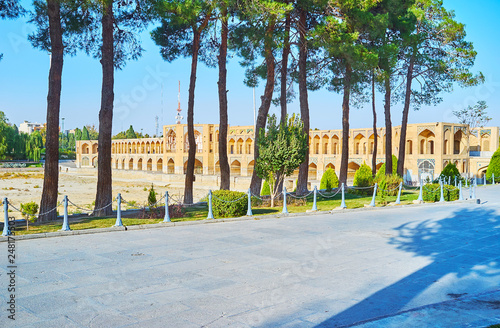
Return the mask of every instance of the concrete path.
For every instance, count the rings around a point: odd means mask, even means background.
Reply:
[[[0,327],[316,327],[340,327],[437,303],[463,299],[481,293],[489,293],[493,306],[462,322],[464,327],[477,327],[474,323],[500,322],[498,291],[500,284],[500,186],[479,187],[477,194],[484,204],[467,203],[393,208],[373,211],[339,212],[335,214],[258,220],[84,235],[16,241],[16,321],[8,320],[7,242],[0,244]],[[398,324],[398,327],[461,327],[430,320],[426,325]],[[389,324],[373,321],[363,323],[369,327],[384,327]]]

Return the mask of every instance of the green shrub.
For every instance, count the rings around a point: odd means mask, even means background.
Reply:
[[[364,188],[372,186],[374,184],[374,180],[372,175],[372,171],[370,167],[365,163],[364,162],[356,172],[354,176],[354,180],[353,184],[355,187],[359,187]],[[372,194],[373,191],[370,189],[359,189],[354,191],[356,194],[360,194],[367,195]]]
[[[320,190],[326,190],[329,192],[334,188],[338,188],[339,184],[339,181],[337,176],[334,170],[330,168],[328,168],[323,174],[320,184]]]
[[[448,163],[441,173],[438,179],[440,179],[446,182],[450,181],[450,183],[454,183],[456,177],[457,181],[462,178],[456,166],[452,163]]]
[[[217,190],[212,193],[212,205],[213,213],[214,217],[220,218],[225,217],[240,217],[246,215],[248,208],[248,203],[247,194],[242,192],[231,191],[225,190]]]
[[[261,196],[269,196],[271,194],[270,189],[270,187],[267,181],[265,180],[264,179],[263,185],[261,191]]]
[[[377,176],[375,180],[378,184],[378,188],[381,193],[383,189],[384,190],[387,190],[387,195],[390,196],[395,196],[397,195],[399,190],[398,188],[401,182],[403,182],[403,178],[397,175],[378,175],[377,173]]]
[[[381,178],[382,175],[385,175],[385,170],[386,166],[384,162],[377,172],[375,179],[377,180]],[[392,155],[392,162],[393,164],[392,175],[396,175],[397,173],[397,168],[398,160],[396,156],[394,155]]]
[[[434,183],[432,184],[428,184],[424,185],[423,190],[422,196],[424,201],[429,202],[439,202],[441,193],[440,184]],[[454,201],[459,199],[459,188],[449,185],[443,185],[443,194],[445,201]]]
[[[32,202],[25,203],[21,203],[21,210],[23,213],[26,219],[32,221],[32,223],[35,219],[34,215],[38,212],[39,206],[38,204],[32,201]]]
[[[149,188],[148,201],[148,206],[150,207],[154,206],[157,202],[156,193],[154,189],[153,185],[152,183],[150,190]]]
[[[491,159],[488,167],[486,173],[486,178],[491,181],[492,179],[493,174],[494,174],[496,182],[500,181],[500,147],[493,155]]]

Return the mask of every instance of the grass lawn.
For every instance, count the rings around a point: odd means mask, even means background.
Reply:
[[[115,217],[96,217],[92,218],[83,218],[75,222],[70,222],[70,229],[75,230],[105,228],[113,226],[116,221]],[[50,232],[55,232],[61,229],[62,223],[60,220],[54,223],[34,224],[30,224],[28,232],[24,227],[18,227],[15,232],[16,235],[32,234]],[[207,206],[193,206],[186,208],[186,217],[182,218],[171,218],[172,222],[200,220],[206,219],[208,212]],[[363,196],[347,193],[345,196],[346,205],[348,209],[361,208],[370,203],[373,197],[369,196]],[[325,198],[318,195],[317,200],[317,206],[319,211],[328,211],[339,207],[341,203],[341,195],[339,194],[332,198]],[[304,213],[312,208],[313,202],[313,197],[311,194],[304,205],[299,202],[292,201],[287,207],[290,213]],[[282,210],[282,205],[273,207],[258,207],[252,208],[253,216],[261,216],[271,214],[279,214]],[[123,225],[127,226],[158,223],[164,221],[161,219],[122,218]],[[418,192],[403,191],[401,197],[401,205],[410,204],[418,198]],[[397,196],[387,196],[387,202],[396,202]],[[381,199],[377,196],[376,201],[378,208]]]

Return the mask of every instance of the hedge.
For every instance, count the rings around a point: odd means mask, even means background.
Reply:
[[[247,193],[242,192],[223,190],[212,191],[212,205],[213,213],[214,217],[220,218],[227,217],[240,217],[246,215],[248,208],[248,202]]]
[[[486,178],[491,181],[492,180],[492,176],[494,173],[495,178],[495,182],[496,182],[500,181],[500,147],[493,155],[491,159],[488,167],[486,173]]]
[[[440,201],[440,197],[441,193],[440,184],[427,184],[423,186],[423,200],[427,202],[436,202]],[[459,199],[459,188],[449,185],[443,185],[443,194],[445,201],[454,201]]]

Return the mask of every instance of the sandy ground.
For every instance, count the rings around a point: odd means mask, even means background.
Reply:
[[[40,203],[43,186],[43,168],[37,169],[4,169],[0,170],[0,196],[2,199],[7,197],[10,203],[19,209],[21,203],[26,203],[34,200],[38,205]],[[128,202],[134,201],[139,205],[147,203],[147,196],[152,183],[156,192],[162,194],[168,190],[171,198],[170,202],[182,199],[183,193],[183,187],[181,184],[173,185],[161,181],[157,182],[153,181],[117,179],[113,179],[113,197],[120,193],[123,199]],[[59,201],[63,200],[64,195],[68,196],[69,200],[83,208],[93,209],[92,204],[95,200],[97,177],[91,174],[71,173],[61,172],[59,176]],[[195,202],[206,196],[207,191],[194,189],[194,198]],[[74,207],[70,205],[69,210],[70,214],[79,211]],[[61,215],[62,212],[62,205],[58,210]],[[3,215],[0,220],[3,221]]]

